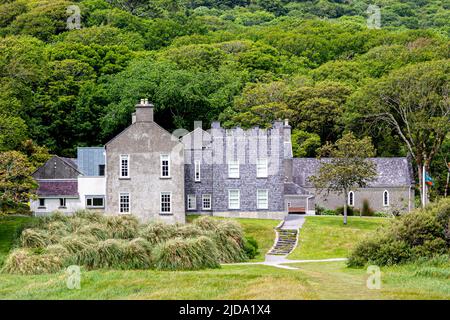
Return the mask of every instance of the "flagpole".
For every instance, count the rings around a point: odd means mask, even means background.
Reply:
[[[425,207],[426,195],[426,185],[425,181],[426,177],[425,170],[425,165],[423,165],[422,176],[422,205],[423,209]]]

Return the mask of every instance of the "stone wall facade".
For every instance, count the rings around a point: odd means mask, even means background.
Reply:
[[[170,223],[185,223],[184,176],[184,154],[183,145],[169,133],[152,121],[154,117],[150,117],[146,108],[144,115],[137,112],[136,121],[106,145],[106,214],[120,214],[119,199],[120,193],[130,193],[130,214],[137,216],[142,221],[162,221]],[[120,178],[120,155],[129,155],[129,178]],[[171,213],[161,213],[161,192],[169,192],[171,196]],[[162,154],[170,156],[170,177],[161,177],[161,171],[160,158]]]

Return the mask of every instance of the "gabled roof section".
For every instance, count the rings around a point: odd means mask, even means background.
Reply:
[[[167,134],[173,138],[173,141],[177,141],[178,139],[178,143],[181,143],[180,139],[165,129],[155,122],[151,121],[153,122],[135,122],[130,125],[114,137],[105,144],[105,148],[115,140],[122,135],[127,131],[134,126],[145,124],[146,125],[152,125],[159,129],[162,132],[166,134]]]
[[[407,157],[394,157],[392,158],[369,158],[376,164],[377,176],[375,180],[367,185],[370,187],[391,187],[410,186],[415,183],[412,172],[412,168]],[[293,158],[293,180],[299,185],[303,187],[313,187],[312,183],[308,179],[315,174],[323,162],[327,162],[331,160],[330,158],[325,158],[320,160],[315,158]]]
[[[61,157],[54,155],[44,164],[40,167],[36,169],[32,176],[36,179],[75,179],[82,174],[78,169],[75,159],[71,158],[67,158]]]
[[[312,193],[301,187],[295,183],[291,182],[285,182],[284,185],[284,195],[297,195],[308,196],[313,195]]]
[[[197,128],[183,136],[180,141],[184,144],[185,149],[189,149],[191,150],[198,149],[202,149],[206,148],[210,146],[212,141],[212,137],[210,133],[206,131],[199,127],[197,127]]]

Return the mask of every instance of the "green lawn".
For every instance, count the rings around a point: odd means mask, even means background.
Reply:
[[[380,290],[369,290],[366,286],[367,274],[365,269],[347,268],[344,262],[289,264],[298,270],[289,270],[260,265],[228,265],[219,269],[195,271],[176,271],[134,270],[130,271],[114,270],[100,270],[90,271],[82,270],[80,291],[67,289],[65,273],[33,276],[23,276],[0,274],[0,299],[242,299],[450,299],[450,262],[445,261],[438,265],[408,265],[382,268],[382,286]],[[348,250],[359,237],[387,221],[386,219],[351,218],[347,227],[341,226],[342,218],[334,217],[308,217],[301,234],[301,243],[304,247],[293,253],[300,258],[321,258],[345,256]],[[273,227],[277,225],[279,221],[269,220],[236,219],[242,224],[246,234],[254,236],[262,247],[259,261],[272,244],[274,237]],[[4,256],[8,250],[15,230],[31,218],[1,218],[0,223],[0,253]],[[196,217],[189,217],[189,222]]]
[[[195,299],[361,299],[450,299],[450,281],[442,276],[418,276],[418,267],[412,266],[382,268],[382,290],[369,290],[366,286],[367,273],[364,269],[348,269],[343,262],[326,263],[310,263],[293,265],[299,270],[286,270],[268,266],[248,265],[228,266],[213,270],[171,272],[167,271],[114,271],[102,270],[82,272],[81,290],[69,290],[66,286],[66,275],[62,273],[52,275],[24,276],[0,275],[0,298],[5,299]]]
[[[266,252],[267,253],[274,243],[276,234],[274,228],[282,221],[278,220],[260,219],[254,219],[241,218],[237,219],[233,219],[240,223],[243,229],[246,236],[250,236],[256,239],[259,247],[259,254],[251,261],[264,261]],[[187,221],[190,222],[194,219],[200,217],[197,215],[192,215],[187,217]],[[224,219],[226,218],[213,217],[216,219]]]
[[[353,217],[349,217],[347,226],[343,224],[343,218],[335,216],[308,216],[300,232],[300,237],[297,248],[287,257],[294,260],[301,259],[319,259],[347,257],[349,252],[360,239],[376,229],[384,223],[388,223],[389,219],[385,218]]]
[[[13,241],[18,229],[25,224],[30,222],[34,218],[30,217],[14,216],[15,217],[8,216],[0,217],[0,267],[2,266],[5,259],[11,247]]]

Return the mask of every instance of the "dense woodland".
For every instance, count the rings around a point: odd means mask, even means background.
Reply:
[[[35,164],[45,159],[46,149],[54,155],[75,156],[76,147],[101,145],[129,125],[134,107],[139,98],[147,97],[155,104],[155,120],[168,130],[179,128],[192,129],[194,120],[202,120],[206,129],[213,120],[220,120],[224,126],[269,126],[274,119],[290,118],[293,130],[295,156],[314,157],[318,147],[337,140],[350,130],[358,137],[370,136],[379,156],[404,156],[410,153],[416,169],[424,163],[434,178],[433,196],[444,193],[450,155],[448,80],[450,72],[450,3],[445,0],[324,0],[302,1],[267,0],[101,0],[68,1],[64,0],[0,0],[0,151],[17,150]],[[75,12],[66,8],[77,4],[81,14],[81,29],[67,30],[67,19]],[[381,28],[367,28],[367,20],[373,12],[367,9],[374,4],[381,9]],[[10,153],[5,158],[18,158]]]

